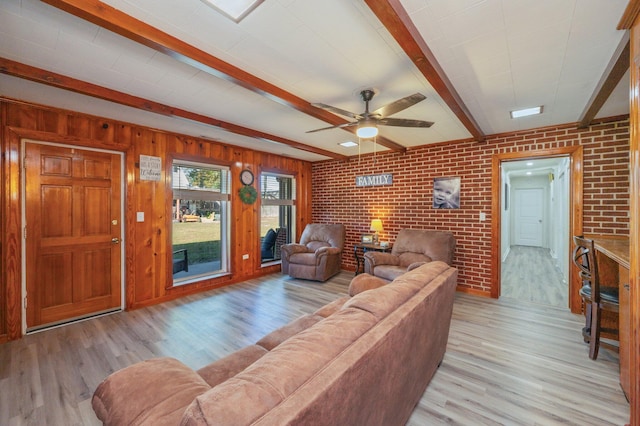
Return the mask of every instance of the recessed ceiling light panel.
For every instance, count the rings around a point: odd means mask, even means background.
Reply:
[[[511,111],[510,114],[511,118],[519,118],[528,116],[532,115],[541,114],[543,110],[543,106],[539,106],[535,107],[523,109]]]
[[[212,7],[222,14],[231,19],[237,23],[241,21],[244,18],[260,4],[265,0],[201,0],[206,4]]]
[[[338,144],[344,147],[354,147],[359,145],[355,142],[351,141],[346,141]]]

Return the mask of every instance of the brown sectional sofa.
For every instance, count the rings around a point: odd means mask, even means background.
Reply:
[[[361,274],[352,281],[349,292],[354,297],[344,297],[271,333],[256,343],[195,371],[172,358],[157,358],[138,363],[113,373],[98,386],[92,401],[97,416],[107,425],[347,425],[402,425],[407,421],[444,356],[447,343],[458,270],[436,260],[406,273],[390,283],[367,274]]]

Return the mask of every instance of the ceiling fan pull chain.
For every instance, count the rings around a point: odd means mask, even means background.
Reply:
[[[375,167],[375,165],[377,161],[376,152],[377,154],[377,143],[376,145],[377,136],[374,136],[373,140],[374,148],[374,159],[373,163]]]

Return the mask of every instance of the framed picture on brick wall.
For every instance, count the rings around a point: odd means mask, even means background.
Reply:
[[[460,177],[440,177],[434,178],[433,193],[433,208],[442,209],[460,209]]]

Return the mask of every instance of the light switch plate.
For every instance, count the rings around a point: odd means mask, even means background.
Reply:
[[[144,212],[137,212],[137,222],[144,222]]]

